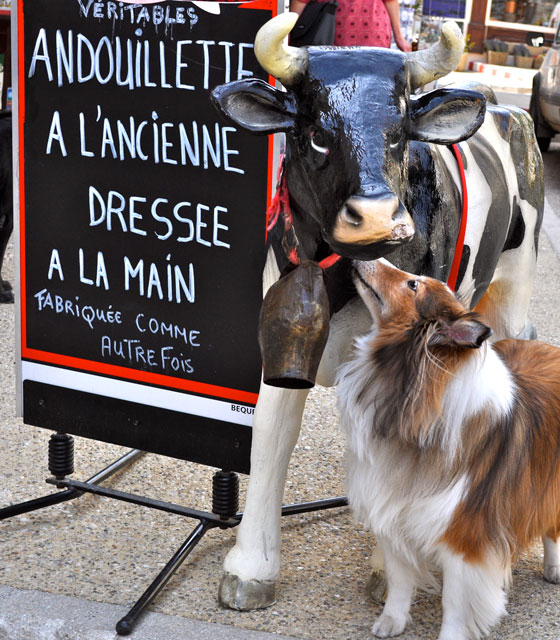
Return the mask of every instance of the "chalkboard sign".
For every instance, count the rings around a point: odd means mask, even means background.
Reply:
[[[253,43],[257,29],[275,14],[276,5],[266,0],[246,4],[173,1],[142,5],[102,0],[24,0],[18,3],[18,117],[20,226],[21,374],[24,422],[234,470],[247,471],[252,418],[262,369],[256,336],[265,256],[265,212],[271,189],[271,142],[239,131],[221,118],[209,101],[209,91],[218,84],[248,76],[266,77],[253,55]]]

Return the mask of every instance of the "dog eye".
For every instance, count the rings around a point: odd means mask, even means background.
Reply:
[[[407,285],[411,290],[416,291],[418,287],[418,281],[416,280],[409,280],[407,283]]]

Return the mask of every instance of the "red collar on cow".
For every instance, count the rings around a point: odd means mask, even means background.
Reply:
[[[447,283],[450,288],[455,291],[460,266],[463,252],[466,227],[467,222],[468,202],[467,187],[464,167],[460,150],[458,144],[453,144],[451,147],[456,159],[460,176],[462,192],[462,206],[460,226],[457,238],[453,260]]]
[[[282,155],[280,159],[278,171],[276,192],[267,211],[267,233],[271,231],[278,222],[281,215],[284,221],[284,233],[282,244],[288,260],[293,264],[297,265],[301,262],[298,252],[298,245],[299,245],[293,224],[293,219],[289,199],[289,194],[284,167],[284,156]],[[320,268],[325,269],[335,264],[341,257],[339,254],[333,253],[317,263]]]

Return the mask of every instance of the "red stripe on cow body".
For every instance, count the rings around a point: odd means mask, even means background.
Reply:
[[[456,143],[451,146],[457,162],[460,176],[462,192],[462,206],[460,227],[456,243],[453,261],[447,283],[450,288],[455,291],[459,269],[463,252],[464,242],[466,229],[468,206],[468,200],[466,178],[460,148]]]

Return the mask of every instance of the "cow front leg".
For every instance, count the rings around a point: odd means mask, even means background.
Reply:
[[[219,589],[219,601],[227,607],[239,610],[261,609],[273,604],[275,600],[275,589],[280,570],[280,550],[281,538],[280,528],[281,510],[285,480],[289,461],[299,434],[302,417],[308,390],[292,390],[275,388],[262,383],[254,418],[251,457],[251,468],[243,517],[238,529],[236,545],[229,552],[224,563],[224,572]]]

